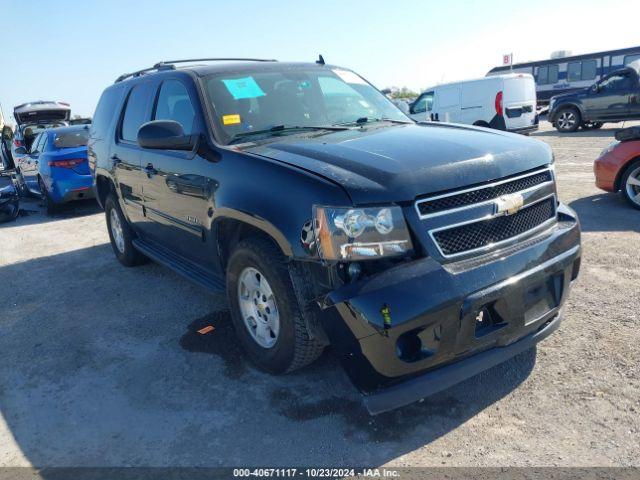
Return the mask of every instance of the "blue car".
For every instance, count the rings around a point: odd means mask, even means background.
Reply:
[[[29,153],[21,162],[21,176],[22,188],[34,194],[42,197],[48,214],[53,214],[59,204],[82,199],[95,198],[92,186],[92,178],[87,159],[87,144],[89,132],[87,125],[72,126],[43,130],[34,140]]]

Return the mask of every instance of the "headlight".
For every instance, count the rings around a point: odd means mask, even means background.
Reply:
[[[360,260],[402,255],[409,253],[413,249],[409,233],[401,208],[396,206],[368,208],[341,208],[314,206],[314,226],[319,255],[325,260]]]

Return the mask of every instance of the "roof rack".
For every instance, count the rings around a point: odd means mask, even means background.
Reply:
[[[172,70],[176,69],[175,64],[178,63],[185,63],[211,61],[238,61],[261,62],[277,62],[277,60],[273,59],[243,58],[197,58],[195,59],[188,59],[164,61],[158,62],[152,67],[121,75],[114,81],[117,83],[131,77],[137,77],[153,71]]]

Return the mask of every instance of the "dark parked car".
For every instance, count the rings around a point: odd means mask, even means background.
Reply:
[[[610,73],[588,88],[571,93],[551,97],[549,108],[549,120],[559,132],[574,132],[580,127],[586,129],[599,128],[606,122],[617,122],[634,119],[640,119],[640,81],[639,77],[640,61],[636,61],[626,67]]]
[[[415,124],[365,80],[350,70],[325,64],[214,60],[193,65],[171,62],[122,77],[104,91],[94,116],[88,147],[99,202],[104,206],[110,239],[116,257],[128,267],[152,258],[211,290],[227,290],[236,335],[251,359],[261,368],[274,373],[290,372],[312,362],[330,343],[373,414],[416,401],[529,349],[559,326],[564,303],[580,266],[580,229],[575,213],[557,199],[552,151],[544,143],[513,134],[448,124]]]
[[[16,218],[19,212],[19,197],[17,192],[9,175],[4,175],[0,174],[0,223],[10,221]]]

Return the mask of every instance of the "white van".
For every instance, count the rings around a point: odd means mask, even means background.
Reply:
[[[530,74],[512,73],[453,83],[439,85],[424,91],[410,107],[410,117],[417,121],[439,121],[474,125],[527,134],[538,129],[538,117],[536,111],[536,93],[534,77]]]

